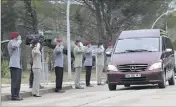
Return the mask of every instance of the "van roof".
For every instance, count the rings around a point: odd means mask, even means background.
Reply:
[[[134,30],[122,31],[119,37],[119,39],[136,38],[143,37],[160,37],[161,36],[161,32],[163,32],[159,29],[142,29],[140,30]]]

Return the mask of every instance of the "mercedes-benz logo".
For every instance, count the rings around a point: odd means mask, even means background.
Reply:
[[[136,69],[136,67],[134,66],[130,66],[130,70],[133,71],[137,70]]]

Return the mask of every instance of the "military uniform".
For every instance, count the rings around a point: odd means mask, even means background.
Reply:
[[[55,83],[56,81],[56,87],[55,91],[58,92],[62,89],[63,75],[63,68],[64,64],[63,60],[64,62],[64,57],[63,52],[64,46],[62,45],[58,46],[57,44],[53,52],[53,57],[55,70],[55,74],[56,78]]]
[[[97,84],[100,85],[101,84],[101,80],[102,74],[104,67],[104,48],[99,47],[97,50],[96,55],[96,70]]]
[[[107,67],[110,63],[111,58],[111,54],[113,50],[112,46],[110,46],[106,49],[105,54],[106,52],[106,70],[107,68]]]
[[[33,65],[32,64],[33,74],[34,77],[33,82],[32,93],[34,97],[40,97],[39,94],[40,84],[41,80],[40,82],[41,78],[41,72],[42,68],[41,57],[40,46],[38,46],[40,43],[37,43],[37,46],[36,46],[32,49],[32,53]]]
[[[85,51],[85,58],[84,65],[86,69],[86,86],[90,86],[90,80],[91,76],[92,64],[93,60],[92,62],[93,59],[92,54],[92,48],[91,50],[90,46],[86,46]]]
[[[11,100],[22,100],[22,98],[20,98],[19,94],[21,86],[21,75],[22,73],[20,61],[21,59],[20,60],[21,54],[21,50],[20,46],[22,42],[23,41],[15,39],[19,36],[19,33],[17,32],[12,32],[11,36],[12,38],[13,39],[9,41],[8,45],[7,49],[8,47],[8,52],[10,57],[9,68],[10,68],[11,80]]]
[[[75,60],[74,60],[75,74],[75,88],[78,88],[79,89],[83,87],[80,87],[80,76],[82,69],[83,65],[82,60],[83,62],[83,55],[84,51],[83,47],[75,46],[74,51]]]

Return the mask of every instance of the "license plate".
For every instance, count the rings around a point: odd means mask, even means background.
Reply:
[[[128,78],[137,77],[141,77],[141,74],[126,74],[125,77]]]

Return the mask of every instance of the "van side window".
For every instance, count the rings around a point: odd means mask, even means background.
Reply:
[[[166,40],[166,48],[169,48],[173,50],[173,46],[171,41],[168,37]]]
[[[171,40],[168,38],[166,38],[166,43],[165,41],[166,45],[166,48],[172,49],[173,51],[173,48]]]

